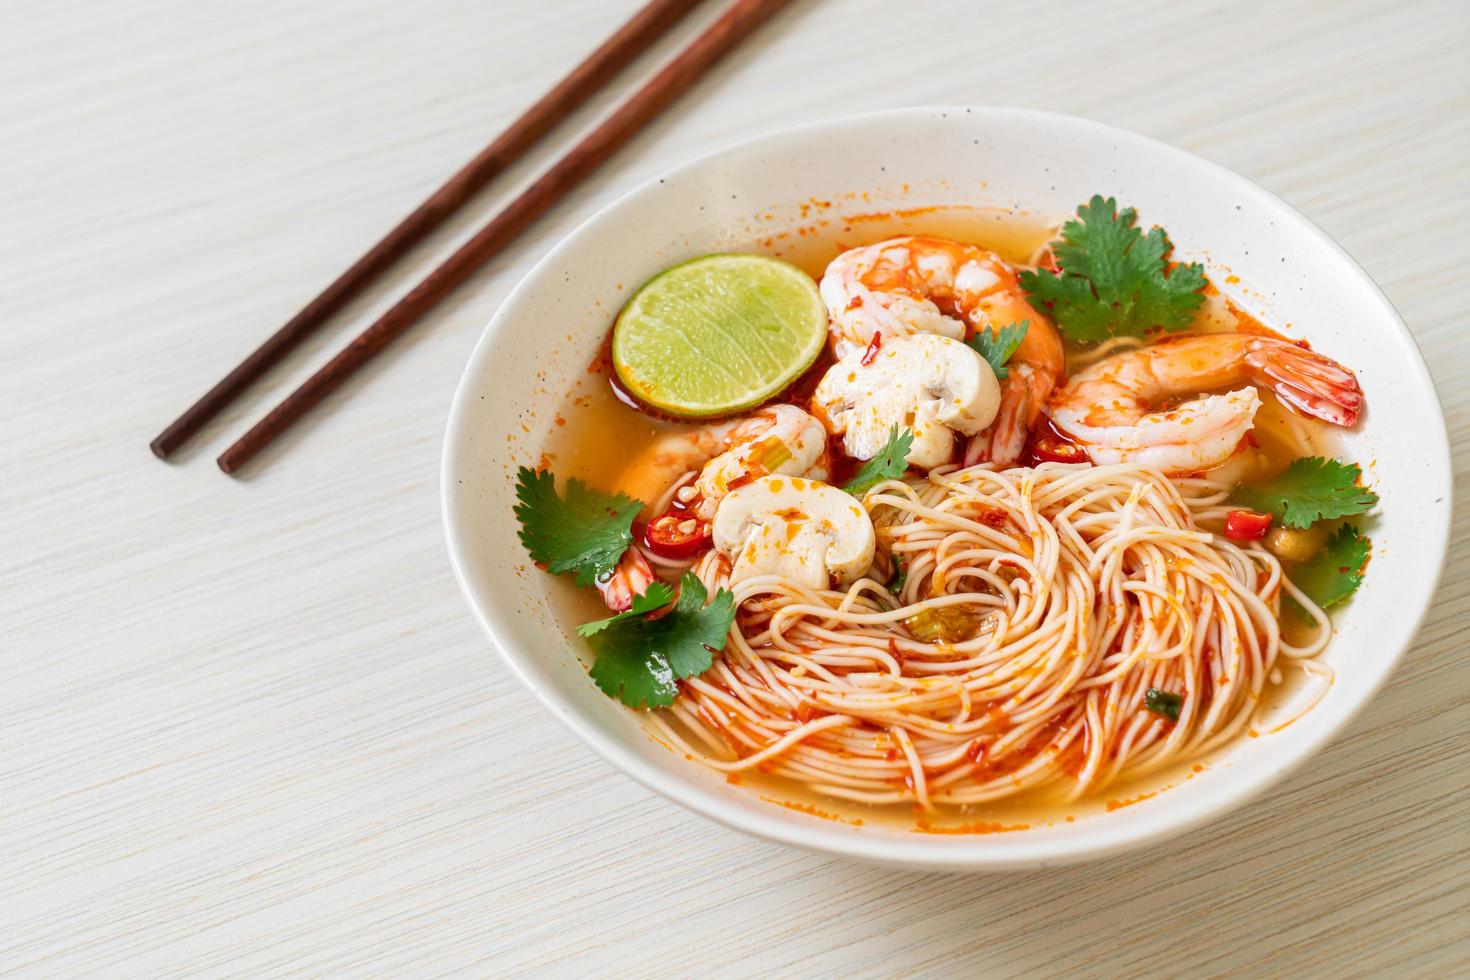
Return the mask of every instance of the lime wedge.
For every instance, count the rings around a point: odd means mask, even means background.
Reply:
[[[814,280],[791,264],[758,255],[716,254],[693,259],[662,272],[641,287],[619,315],[614,327],[611,350],[614,367],[621,382],[633,396],[658,410],[680,417],[724,416],[757,405],[783,390],[813,363],[825,344],[827,316]]]

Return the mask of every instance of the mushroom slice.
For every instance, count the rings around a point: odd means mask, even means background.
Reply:
[[[907,462],[925,470],[951,461],[955,432],[973,436],[992,422],[1000,405],[1000,387],[989,364],[974,350],[960,341],[930,333],[882,340],[875,356],[868,351],[852,351],[827,371],[813,397],[814,410],[825,416],[835,434],[842,434],[845,451],[855,459],[871,459],[883,448],[894,425],[911,430],[914,439]]]
[[[712,527],[714,545],[733,561],[732,583],[766,573],[784,576],[815,590],[829,588],[833,579],[840,587],[849,584],[871,568],[876,538],[870,517],[853,496],[825,483],[785,476],[766,476],[731,492],[720,501]]]

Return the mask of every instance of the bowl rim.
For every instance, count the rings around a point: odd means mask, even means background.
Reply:
[[[529,269],[497,308],[478,339],[457,384],[447,420],[440,466],[440,506],[450,564],[472,613],[508,667],[554,717],[598,755],[652,791],[722,825],[773,842],[870,863],[932,871],[997,871],[1031,869],[1103,858],[1176,837],[1196,829],[1257,798],[1335,740],[1377,695],[1414,643],[1440,586],[1449,543],[1453,498],[1449,438],[1441,404],[1423,355],[1407,325],[1377,284],[1350,254],[1307,216],[1262,186],[1201,156],[1129,130],[1066,113],[995,106],[932,105],[858,113],[784,127],[730,143],[659,172],[632,187],[585,218]],[[533,681],[470,588],[460,550],[461,535],[452,499],[462,422],[470,408],[469,379],[522,298],[585,232],[638,201],[664,181],[704,167],[722,157],[796,141],[808,141],[824,133],[899,119],[938,119],[962,114],[969,119],[991,117],[1087,131],[1179,160],[1181,166],[1205,170],[1241,192],[1256,197],[1296,218],[1319,246],[1334,252],[1376,297],[1375,317],[1390,321],[1412,371],[1437,408],[1425,430],[1441,463],[1434,473],[1446,502],[1432,541],[1416,544],[1432,562],[1427,588],[1410,601],[1403,642],[1383,660],[1381,672],[1355,703],[1345,703],[1318,733],[1294,747],[1283,760],[1249,773],[1231,789],[1201,796],[1185,815],[1123,823],[1109,832],[1071,839],[1030,840],[1026,834],[1006,834],[1002,853],[962,835],[908,839],[884,833],[864,833],[829,821],[795,822],[761,810],[729,805],[688,778],[661,770],[615,739],[605,737],[556,695]]]

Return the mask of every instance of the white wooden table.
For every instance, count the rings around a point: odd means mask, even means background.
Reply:
[[[574,742],[507,673],[469,617],[448,569],[438,523],[437,472],[442,426],[457,375],[486,319],[531,263],[594,208],[664,167],[758,131],[853,110],[944,102],[1030,105],[1096,117],[1194,150],[1267,185],[1323,224],[1381,283],[1423,346],[1450,420],[1457,476],[1470,469],[1470,194],[1470,5],[1444,2],[1250,4],[809,0],[797,4],[364,376],[239,481],[219,474],[212,456],[391,296],[380,289],[169,466],[148,455],[154,433],[627,15],[638,0],[504,0],[53,3],[13,0],[0,7],[0,909],[0,968],[24,974],[494,973],[617,974],[1417,974],[1469,972],[1470,542],[1464,506],[1436,608],[1392,684],[1342,739],[1279,791],[1210,828],[1124,859],[1030,875],[945,877],[876,870],[750,841],[652,796]],[[422,270],[535,170],[526,164],[417,258]]]

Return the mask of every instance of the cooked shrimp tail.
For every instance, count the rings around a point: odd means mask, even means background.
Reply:
[[[1018,364],[1013,361],[1009,367],[1008,377],[1001,381],[1001,405],[993,424],[969,440],[964,460],[966,466],[989,461],[1008,466],[1020,458],[1029,432],[1055,383],[1055,375],[1023,363]]]
[[[1271,390],[1286,404],[1300,413],[1343,427],[1351,427],[1357,422],[1364,404],[1363,393],[1353,373],[1341,365],[1309,349],[1279,341],[1256,346],[1246,356],[1250,380]]]
[[[596,584],[608,608],[614,612],[624,612],[631,608],[634,596],[643,594],[655,580],[655,575],[649,563],[638,548],[634,545],[626,551],[613,570],[598,579]]]

